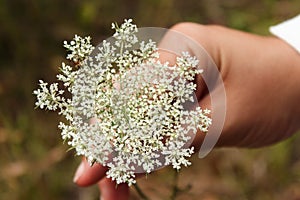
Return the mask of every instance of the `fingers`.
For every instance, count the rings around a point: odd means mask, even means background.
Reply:
[[[108,178],[103,178],[98,184],[99,189],[101,192],[100,199],[103,200],[128,200],[129,198],[129,188],[127,184],[125,183],[117,185],[116,182],[115,182]]]
[[[94,184],[98,182],[98,186],[101,192],[101,200],[125,200],[129,199],[129,188],[127,184],[121,184],[117,185],[114,181],[111,181],[111,179],[105,177],[106,172],[107,168],[100,165],[101,164],[96,164],[91,167],[84,157],[76,172],[73,180],[77,185],[82,186],[89,186]]]
[[[190,24],[184,24],[174,28],[177,32],[177,34],[166,34],[165,38],[161,42],[159,46],[160,50],[159,49],[160,56],[159,60],[163,63],[167,61],[172,65],[174,65],[176,60],[175,58],[184,51],[190,52],[192,55],[197,57],[200,61],[200,66],[203,66],[207,77],[215,77],[215,73],[212,73],[210,67],[210,62],[208,61],[206,52],[201,47],[199,48],[199,44],[203,45],[204,47],[212,57],[217,64],[216,59],[218,59],[216,48],[212,48],[212,46],[207,39],[206,29],[202,26],[197,26]],[[80,186],[88,186],[96,183],[99,181],[98,185],[101,192],[101,199],[108,200],[118,199],[125,200],[129,198],[129,189],[127,184],[116,185],[116,183],[107,178],[105,178],[106,168],[96,163],[93,167],[90,167],[86,160],[84,159],[78,168],[74,178],[75,183]],[[210,108],[211,104],[209,96],[207,94],[207,90],[206,86],[208,82],[204,80],[202,76],[198,76],[195,81],[197,84],[197,90],[196,95],[201,100],[200,104],[205,108]],[[194,143],[198,148],[202,142],[205,135],[201,133],[196,139]],[[195,38],[191,42],[190,38]],[[215,81],[209,81],[213,83]]]
[[[92,185],[96,183],[104,177],[106,177],[105,176],[107,169],[107,168],[99,164],[95,164],[91,167],[85,158],[84,158],[79,166],[80,167],[78,167],[73,180],[77,185],[82,186],[87,186]]]
[[[222,129],[225,113],[225,92],[222,79],[221,57],[220,38],[219,32],[213,29],[215,28],[192,23],[181,23],[172,27],[166,34],[159,46],[160,48],[168,50],[178,55],[185,51],[189,52],[191,55],[196,57],[199,61],[199,67],[203,69],[203,73],[196,76],[195,81],[197,87],[195,93],[200,105],[204,110],[206,108],[212,110],[211,117],[214,123],[210,128],[210,132],[209,135],[205,134],[200,131],[196,134],[192,144],[197,151],[202,149],[202,152],[209,152],[218,140]],[[164,52],[159,54],[163,60],[168,59],[175,59],[165,52]]]

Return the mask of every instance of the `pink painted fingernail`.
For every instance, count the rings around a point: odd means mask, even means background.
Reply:
[[[78,167],[76,171],[75,175],[73,179],[73,182],[76,183],[83,173],[85,169],[85,164],[86,163],[82,162],[81,163]]]

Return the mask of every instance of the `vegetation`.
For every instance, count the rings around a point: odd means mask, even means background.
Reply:
[[[247,0],[191,0],[187,1],[175,0],[94,0],[84,1],[74,0],[66,1],[54,0],[50,1],[40,0],[30,0],[26,1],[16,0],[0,0],[0,153],[0,199],[46,199],[68,199],[79,200],[98,199],[98,192],[95,187],[80,189],[72,183],[72,177],[80,158],[73,157],[74,151],[66,152],[68,146],[62,144],[57,125],[59,120],[55,114],[50,112],[46,114],[42,111],[34,109],[35,98],[31,93],[37,87],[38,79],[42,78],[52,82],[65,55],[62,45],[62,41],[72,39],[75,33],[83,36],[90,35],[94,38],[93,43],[97,44],[112,33],[110,27],[111,22],[122,22],[124,18],[132,18],[139,27],[149,26],[168,27],[183,21],[191,21],[204,24],[219,24],[246,31],[262,34],[268,34],[268,27],[299,13],[300,0],[263,0],[259,1]],[[192,167],[183,170],[179,175],[178,182],[177,199],[218,199],[222,200],[233,199],[247,200],[258,199],[266,200],[287,199],[300,199],[300,171],[299,136],[296,135],[286,141],[270,147],[255,150],[239,149],[219,149],[214,151],[207,157],[201,160],[194,156]],[[173,172],[166,168],[139,180],[141,188],[154,199],[165,199],[171,195],[169,190],[173,188]],[[134,189],[132,199],[137,199]]]

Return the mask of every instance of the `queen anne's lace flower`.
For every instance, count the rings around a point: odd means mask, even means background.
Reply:
[[[184,51],[181,56],[176,58],[176,66],[170,66],[166,63],[158,62],[159,56],[155,42],[151,41],[138,41],[136,34],[138,30],[131,20],[127,20],[119,27],[116,23],[111,26],[116,31],[113,36],[114,42],[103,41],[102,45],[95,49],[90,43],[90,37],[82,38],[76,35],[73,41],[63,43],[70,52],[66,57],[76,63],[74,68],[62,62],[61,73],[57,75],[57,79],[62,82],[66,90],[60,90],[58,83],[49,84],[40,80],[40,88],[33,92],[37,97],[36,106],[42,109],[57,110],[66,118],[66,122],[60,122],[58,126],[61,130],[62,138],[67,141],[70,146],[76,150],[77,154],[85,156],[91,164],[96,162],[109,167],[107,175],[118,183],[126,182],[130,185],[135,183],[135,172],[142,172],[148,173],[162,166],[171,164],[175,169],[180,169],[182,165],[187,166],[191,164],[188,159],[195,150],[187,145],[199,128],[202,132],[207,132],[212,120],[208,117],[210,111],[206,109],[202,110],[197,104],[194,94],[197,86],[193,82],[195,76],[203,72],[198,67],[198,60]],[[71,92],[72,98],[65,97],[64,92]],[[138,44],[139,48],[134,48]]]

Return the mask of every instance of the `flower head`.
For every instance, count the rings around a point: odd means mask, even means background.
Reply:
[[[86,156],[91,165],[96,162],[109,167],[107,175],[118,183],[126,182],[130,185],[135,183],[135,172],[149,172],[166,165],[171,165],[176,169],[192,164],[188,160],[194,150],[187,145],[198,129],[206,133],[212,122],[209,116],[209,110],[196,106],[197,100],[194,94],[196,87],[193,81],[197,75],[203,72],[198,66],[198,60],[184,51],[181,56],[177,57],[175,66],[159,62],[158,48],[153,40],[145,41],[139,41],[136,34],[138,30],[131,20],[126,20],[121,26],[113,23],[112,28],[116,31],[113,37],[113,41],[105,41],[96,48],[90,44],[90,37],[82,38],[76,35],[72,42],[64,42],[64,46],[71,52],[66,56],[77,64],[75,68],[63,63],[61,69],[61,73],[57,75],[58,80],[62,82],[66,90],[60,90],[57,83],[50,84],[40,81],[40,88],[33,92],[37,97],[36,105],[42,109],[59,110],[59,114],[66,118],[66,122],[60,122],[59,126],[63,139],[68,141],[68,144],[76,150],[76,154]],[[72,97],[68,98],[64,96],[65,92],[71,93]]]

